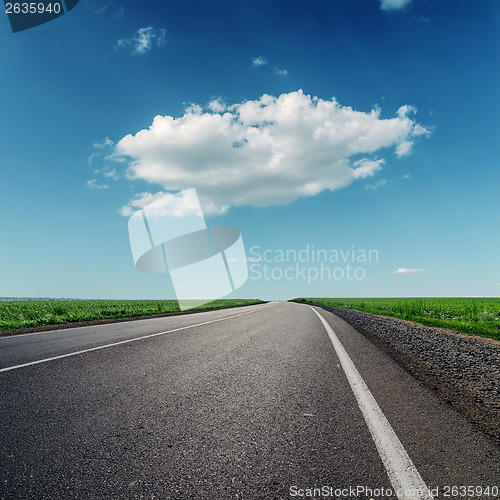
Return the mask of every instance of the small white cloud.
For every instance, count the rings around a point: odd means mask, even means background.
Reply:
[[[135,212],[135,210],[134,210],[128,206],[122,206],[118,211],[121,215],[125,217],[129,217],[133,215]]]
[[[119,178],[116,168],[113,168],[107,167],[101,170],[96,170],[95,173],[101,174],[105,176],[106,178],[116,180]]]
[[[227,108],[227,107],[221,98],[217,98],[219,99],[215,99],[209,103],[208,107],[211,111],[215,113],[219,113],[224,112]]]
[[[424,127],[418,124],[414,127],[414,129],[412,134],[415,138],[416,137],[423,135],[430,135],[430,131]]]
[[[87,186],[91,188],[100,190],[109,188],[108,187],[108,185],[104,184],[98,184],[96,179],[91,179],[87,181]]]
[[[262,66],[267,64],[268,63],[267,59],[261,56],[259,56],[254,58],[253,57],[252,62],[253,66]]]
[[[374,176],[376,172],[382,169],[382,168],[385,163],[384,159],[375,160],[365,159],[360,160],[353,163],[354,170],[353,171],[353,175],[355,179],[362,179]]]
[[[101,141],[94,141],[92,145],[93,145],[94,148],[102,150],[103,149],[105,149],[114,145],[114,143],[109,137],[105,137],[105,139]]]
[[[401,10],[411,3],[411,0],[381,0],[381,3],[380,8],[383,10],[388,11],[392,11]]]
[[[252,64],[254,67],[263,66],[268,66],[269,70],[269,71],[273,71],[275,74],[283,76],[287,76],[290,72],[288,70],[283,68],[279,68],[275,66],[269,67],[268,64],[268,60],[262,56],[259,56],[252,59]]]
[[[365,186],[365,189],[368,190],[375,190],[387,184],[387,180],[386,179],[382,179],[373,184],[374,185],[370,184]]]
[[[392,274],[397,275],[404,276],[404,275],[408,276],[422,274],[427,272],[427,270],[426,269],[418,268],[413,269],[403,268],[399,268]]]
[[[413,146],[413,142],[411,141],[404,141],[400,143],[396,149],[395,153],[398,158],[409,155],[411,152]]]
[[[401,178],[406,179],[410,178],[410,174],[407,174],[405,175]]]
[[[417,110],[414,106],[406,105],[402,105],[397,111],[397,113],[400,118],[404,118],[408,116],[410,114],[416,114]]]
[[[129,38],[119,39],[115,45],[115,49],[126,47],[131,48],[131,54],[144,54],[149,52],[155,46],[159,48],[166,46],[166,29],[160,29],[156,30],[151,27],[145,27],[140,29]]]

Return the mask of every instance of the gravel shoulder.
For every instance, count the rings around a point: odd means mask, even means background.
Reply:
[[[440,399],[453,407],[498,444],[500,443],[500,341],[462,334],[443,329],[424,326],[408,321],[371,314],[354,310],[321,306],[346,321],[390,355],[421,383],[431,389]]]

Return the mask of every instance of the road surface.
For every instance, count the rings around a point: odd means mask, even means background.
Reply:
[[[0,498],[66,499],[70,498],[219,499],[354,498],[438,498],[496,498],[485,494],[487,486],[499,499],[500,449],[399,367],[391,358],[341,319],[323,310],[295,303],[272,303],[256,306],[0,338],[0,380],[2,399],[0,413]],[[483,487],[482,494],[461,494],[453,486]],[[431,492],[407,490],[424,485]]]

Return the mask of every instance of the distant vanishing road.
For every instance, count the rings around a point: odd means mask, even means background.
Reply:
[[[269,304],[185,315],[76,328],[0,338],[0,499],[49,499],[243,499],[340,498],[431,498],[427,488],[438,498],[476,498],[491,500],[495,495],[462,494],[452,486],[498,488],[500,480],[500,449],[447,405],[441,403],[386,354],[341,319],[321,309],[293,303]]]

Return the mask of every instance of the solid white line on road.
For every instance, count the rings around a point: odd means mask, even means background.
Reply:
[[[319,318],[327,332],[346,375],[349,383],[357,401],[387,472],[393,488],[399,500],[429,500],[433,498],[419,473],[387,419],[346,351],[335,333],[325,319],[313,308],[309,306]]]
[[[253,310],[226,317],[186,326],[173,329],[161,332],[146,335],[134,338],[103,345],[52,357],[25,363],[0,369],[0,372],[8,371],[39,364],[68,357],[74,356],[85,353],[99,350],[136,341],[154,337],[166,334],[188,329],[210,324],[250,314],[254,313],[267,307],[267,305]]]
[[[51,330],[46,330],[35,332],[7,335],[0,336],[0,341],[5,340],[12,339],[16,339],[21,337],[37,335],[50,334],[50,333],[81,329],[98,328],[103,326],[103,324],[93,324],[95,325],[73,326],[67,328],[63,328]],[[146,318],[136,317],[132,319],[135,321],[146,321],[149,319],[164,319],[166,316],[158,316],[153,318]],[[116,321],[118,322],[103,323],[106,325],[119,325],[123,321]],[[266,304],[277,304],[273,301],[271,301]],[[199,311],[202,312],[214,312],[218,309],[211,311]],[[185,314],[179,314],[176,316],[182,316]]]

